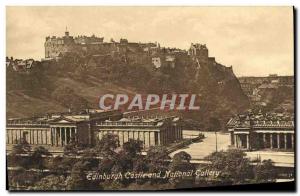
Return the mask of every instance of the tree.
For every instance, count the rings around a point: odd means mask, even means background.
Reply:
[[[70,142],[66,145],[64,147],[64,155],[77,155],[79,154],[81,150],[85,149],[84,146],[77,141],[75,141],[75,138],[71,138]]]
[[[243,151],[235,149],[229,149],[231,150],[216,152],[212,153],[211,155],[206,158],[212,163],[209,165],[209,169],[217,171],[220,171],[220,179],[223,183],[238,184],[244,183],[248,181],[253,178],[253,172],[252,168],[250,164],[250,161],[247,157],[246,159],[246,155]]]
[[[142,141],[139,140],[129,139],[129,141],[124,143],[123,146],[124,153],[129,156],[133,158],[137,156],[137,155],[141,153],[143,147],[142,146]]]
[[[20,186],[23,190],[25,188],[23,187],[27,187],[31,186],[35,183],[41,178],[42,174],[28,171],[27,172],[25,168],[19,167],[14,170],[9,170],[8,177],[9,186],[10,190],[17,189],[17,191]]]
[[[51,155],[47,149],[42,146],[39,146],[35,148],[34,151],[31,156],[32,162],[35,167],[41,170],[43,170],[45,168],[44,161],[45,157],[44,159],[43,156],[47,156]]]
[[[115,165],[115,163],[118,158],[118,154],[115,152],[118,147],[119,147],[119,143],[118,136],[117,136],[113,134],[107,134],[103,136],[101,140],[98,141],[96,148],[96,152],[100,155],[101,159],[99,162],[98,169],[101,172],[111,172],[112,169]]]
[[[70,178],[68,180],[67,185],[67,189],[70,190],[85,190],[87,189],[89,185],[86,179],[86,173],[84,173],[88,170],[89,166],[90,163],[87,161],[78,161],[78,162],[74,164],[72,169],[71,172]]]
[[[49,169],[54,172],[61,174],[63,174],[71,170],[74,164],[74,158],[72,158],[64,156],[57,156],[52,158],[50,163],[49,165]]]
[[[37,190],[48,191],[46,190],[61,191],[66,190],[66,179],[63,175],[57,176],[53,175],[49,175],[43,178],[32,187],[28,188],[31,190]]]
[[[184,172],[190,171],[195,169],[194,165],[190,163],[191,158],[190,154],[189,154],[184,151],[180,151],[173,156],[172,161],[169,166],[169,170],[173,172],[179,171]],[[169,181],[174,184],[177,188],[182,188],[191,187],[194,182],[194,178],[193,176],[191,177],[185,177],[182,179],[176,178],[172,179],[172,177]]]
[[[28,142],[27,142],[25,138],[22,138],[18,141],[16,141],[16,145],[13,146],[12,153],[13,154],[17,155],[18,154],[30,154],[31,148],[31,147]]]
[[[115,163],[114,167],[112,169],[114,173],[120,172],[136,170],[141,169],[140,167],[144,167],[140,164],[140,160],[144,159],[143,158],[142,154],[141,156],[142,146],[142,141],[131,139],[129,139],[129,141],[124,143],[123,146],[123,150],[119,151],[115,157],[114,161]],[[145,171],[143,170],[138,170],[141,171]]]
[[[27,141],[23,138],[22,138],[18,141],[15,142],[18,143],[14,145],[12,149],[12,151],[10,155],[12,166],[20,166],[24,168],[27,168],[31,166],[30,154],[31,152],[31,147]]]
[[[216,131],[214,132],[221,130],[221,124],[218,118],[212,117],[210,117],[209,120],[209,125],[208,130],[211,131]]]
[[[167,160],[171,159],[170,158],[168,154],[169,154],[165,146],[151,146],[149,149],[145,158],[148,163],[150,173],[151,172],[157,172],[165,170],[167,170]]]
[[[257,164],[254,168],[254,174],[255,176],[254,181],[258,183],[275,182],[276,178],[276,171],[274,165],[274,163],[270,159],[268,160],[264,160],[260,163]]]
[[[98,141],[96,148],[97,153],[98,153],[102,156],[107,156],[109,157],[115,154],[115,151],[118,146],[119,148],[119,140],[117,135],[111,134],[107,134],[103,136],[102,139]]]

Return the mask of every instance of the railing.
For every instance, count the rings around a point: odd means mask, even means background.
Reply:
[[[34,123],[30,122],[9,122],[8,121],[7,126],[47,126],[50,125],[46,122],[38,122]]]
[[[158,122],[100,122],[95,124],[97,125],[95,126],[157,126],[158,124]]]

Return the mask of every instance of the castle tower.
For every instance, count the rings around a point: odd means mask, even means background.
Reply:
[[[69,32],[67,28],[67,25],[66,27],[65,36],[68,37],[69,36]]]
[[[208,58],[208,50],[205,44],[201,44],[197,43],[195,44],[191,43],[191,46],[189,50],[189,54],[194,58],[198,58],[198,60],[207,62]]]

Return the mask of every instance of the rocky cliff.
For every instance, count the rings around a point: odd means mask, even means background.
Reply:
[[[51,112],[66,111],[70,108],[72,110],[79,110],[88,107],[98,107],[98,96],[107,93],[125,93],[129,94],[142,93],[154,93],[158,94],[167,93],[192,93],[199,94],[200,98],[196,103],[201,106],[199,111],[187,112],[180,112],[184,117],[196,127],[206,129],[209,127],[209,119],[216,118],[224,125],[231,115],[249,108],[248,98],[244,94],[237,79],[232,70],[232,67],[228,67],[216,62],[215,58],[209,57],[206,47],[194,45],[187,51],[177,49],[163,48],[156,49],[152,51],[132,50],[131,46],[127,48],[123,46],[122,52],[111,51],[104,54],[89,54],[84,56],[76,54],[67,54],[57,60],[38,62],[27,72],[18,72],[9,67],[7,69],[7,117],[20,117],[36,115]]]

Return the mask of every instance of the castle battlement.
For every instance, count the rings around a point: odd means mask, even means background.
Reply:
[[[133,49],[137,50],[141,50],[148,49],[144,51],[153,50],[159,48],[157,43],[140,43],[128,42],[128,40],[123,38],[120,39],[120,42],[117,42],[112,39],[111,38],[111,42],[104,42],[104,37],[98,37],[94,35],[90,36],[84,36],[82,35],[74,37],[70,35],[68,31],[66,31],[64,37],[48,36],[46,37],[44,47],[45,45],[45,58],[54,58],[54,59],[63,55],[66,53],[75,53],[92,54],[92,55],[96,54],[100,54],[113,52],[117,51],[118,52],[122,50],[121,48],[127,46]]]

